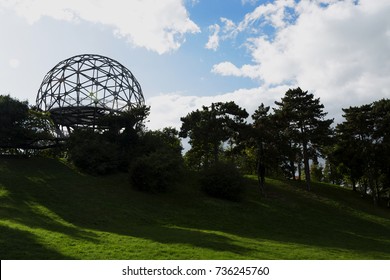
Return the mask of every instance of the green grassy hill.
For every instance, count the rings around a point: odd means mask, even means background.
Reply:
[[[0,259],[7,259],[390,259],[390,210],[377,208],[350,191],[326,184],[314,184],[312,193],[305,191],[300,185],[274,180],[266,180],[270,195],[265,199],[259,197],[254,180],[248,179],[247,190],[244,200],[240,203],[228,202],[207,197],[198,191],[194,179],[190,175],[174,193],[159,195],[146,194],[134,191],[129,187],[126,174],[119,174],[106,177],[94,177],[80,174],[58,161],[38,158],[26,159],[0,158]]]

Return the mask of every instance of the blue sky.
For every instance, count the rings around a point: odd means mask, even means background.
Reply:
[[[263,102],[268,105],[281,98],[288,88],[299,86],[321,98],[330,117],[341,120],[341,108],[368,103],[383,98],[390,98],[390,0],[362,0],[358,1],[318,0],[306,1],[282,0],[269,1],[259,0],[145,0],[141,1],[105,0],[64,1],[54,0],[24,0],[16,1],[0,0],[0,94],[10,94],[22,100],[28,99],[33,105],[40,84],[45,74],[60,61],[77,54],[94,53],[108,56],[119,61],[131,70],[142,86],[147,103],[151,106],[149,128],[156,129],[168,126],[180,127],[180,118],[189,112],[212,102],[233,100],[251,113]]]

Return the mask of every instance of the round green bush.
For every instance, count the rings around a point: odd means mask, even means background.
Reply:
[[[233,164],[229,163],[219,162],[208,168],[201,173],[200,183],[202,191],[209,195],[213,197],[224,199],[232,201],[237,201],[241,200],[244,191],[243,186],[243,178],[239,171]]]
[[[108,141],[104,135],[101,135],[92,131],[76,131],[71,134],[68,143],[68,154],[69,158],[77,168],[84,172],[95,175],[103,175],[108,174],[117,170],[121,162],[120,159],[119,149],[117,145]]]

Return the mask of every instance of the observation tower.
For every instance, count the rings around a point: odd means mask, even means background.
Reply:
[[[73,129],[81,127],[99,129],[107,129],[107,122],[103,121],[106,116],[118,116],[144,106],[145,102],[141,87],[131,71],[115,60],[104,56],[93,54],[83,54],[71,57],[60,62],[45,75],[38,92],[36,102],[38,109],[49,113],[53,121],[59,129],[63,137]]]

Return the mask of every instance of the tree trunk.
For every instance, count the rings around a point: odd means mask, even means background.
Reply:
[[[261,194],[266,197],[265,184],[265,169],[264,158],[264,152],[263,143],[259,143],[259,147],[257,155],[257,171],[258,183],[260,191]]]
[[[364,198],[366,196],[367,192],[367,187],[368,189],[367,183],[368,185],[367,180],[368,179],[363,179],[362,181],[361,179],[361,184],[360,188],[361,192],[361,197]]]
[[[295,177],[295,170],[294,163],[291,159],[290,162],[290,169],[292,180],[293,180],[297,179]]]
[[[355,179],[351,179],[352,183],[352,187],[354,192],[357,192],[356,183]]]
[[[309,160],[308,153],[307,144],[305,141],[303,144],[303,155],[304,167],[305,175],[306,187],[309,192],[311,189],[311,182],[310,171]]]

